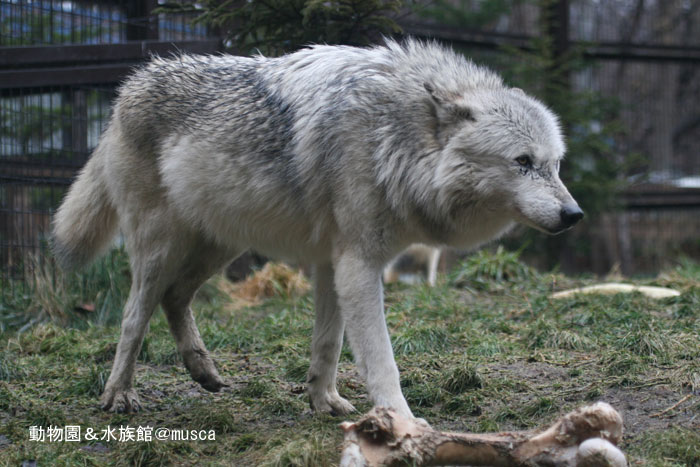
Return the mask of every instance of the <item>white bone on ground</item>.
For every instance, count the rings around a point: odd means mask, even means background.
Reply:
[[[359,445],[354,443],[349,443],[345,448],[342,453],[342,455],[340,463],[340,467],[363,467],[367,466],[367,463]]]
[[[624,467],[628,466],[625,456],[618,448],[608,441],[601,438],[592,438],[585,441],[579,445],[576,460],[576,467]]]
[[[638,286],[630,284],[618,283],[608,283],[604,284],[600,284],[579,288],[562,291],[549,295],[552,299],[567,298],[576,294],[607,294],[626,293],[639,292],[651,298],[663,298],[679,296],[681,292],[669,288],[649,286]]]

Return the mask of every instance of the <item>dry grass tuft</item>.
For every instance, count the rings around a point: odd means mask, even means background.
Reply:
[[[253,303],[257,303],[263,299],[276,296],[281,297],[290,297],[303,295],[309,291],[311,287],[309,282],[300,270],[292,268],[286,264],[280,263],[268,262],[262,269],[241,283],[234,285],[231,289],[230,294],[235,298]]]

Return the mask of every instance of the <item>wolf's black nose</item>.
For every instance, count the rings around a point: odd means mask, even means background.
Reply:
[[[563,206],[560,213],[562,224],[567,228],[572,226],[584,217],[584,213],[577,204],[568,204]]]

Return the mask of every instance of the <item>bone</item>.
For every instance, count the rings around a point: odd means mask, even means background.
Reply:
[[[676,290],[668,288],[651,286],[639,286],[630,284],[618,283],[607,283],[605,284],[600,284],[557,292],[551,295],[550,298],[555,299],[567,298],[579,294],[594,294],[611,295],[619,293],[627,293],[638,292],[650,298],[658,299],[679,296],[680,292]]]
[[[345,436],[340,465],[344,467],[361,467],[412,465],[418,466],[439,465],[501,466],[610,467],[626,467],[627,463],[625,456],[616,446],[621,440],[623,430],[622,419],[619,413],[605,402],[599,402],[593,405],[580,408],[560,418],[548,428],[540,431],[507,432],[483,434],[440,432],[432,428],[424,420],[406,418],[387,408],[375,408],[356,422],[345,422],[340,424]]]

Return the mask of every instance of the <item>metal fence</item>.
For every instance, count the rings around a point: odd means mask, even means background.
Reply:
[[[688,49],[685,56],[668,56],[666,52],[676,52],[671,48],[664,48],[642,58],[631,55],[611,58],[596,58],[585,72],[579,73],[576,85],[579,89],[593,90],[619,102],[622,132],[617,139],[621,159],[637,156],[646,160],[635,173],[631,174],[626,181],[630,186],[620,198],[623,209],[613,215],[604,216],[591,228],[589,242],[595,245],[587,255],[580,258],[580,264],[597,272],[604,272],[617,264],[624,273],[651,273],[670,265],[682,255],[700,260],[700,156],[697,151],[700,140],[700,115],[697,111],[700,100],[700,60],[692,54],[698,50],[691,47],[683,47]]]
[[[0,4],[1,25],[0,46],[76,44],[118,44],[136,40],[182,41],[187,40],[205,39],[209,37],[206,27],[192,22],[193,14],[154,14],[150,13],[162,3],[154,0],[135,1],[131,0],[93,1],[17,0],[12,1],[2,0]]]
[[[407,22],[404,28],[409,34],[439,38],[451,43],[478,61],[484,61],[497,67],[504,54],[503,47],[530,49],[541,30],[541,14],[548,12],[555,53],[575,49],[580,52],[584,65],[570,75],[571,89],[597,93],[618,104],[619,132],[607,143],[615,148],[615,156],[622,164],[637,158],[636,168],[620,180],[629,187],[619,197],[620,210],[579,226],[570,233],[572,249],[559,258],[564,270],[605,273],[616,266],[625,273],[652,273],[670,265],[682,255],[700,260],[700,156],[697,149],[700,141],[700,36],[700,0],[672,0],[661,2],[638,0],[558,0],[549,3],[549,11],[542,7],[542,2],[514,2],[510,12],[475,28],[424,20]],[[483,2],[462,0],[454,4],[477,10]],[[590,131],[596,131],[596,121],[591,121]]]
[[[30,89],[3,89],[0,99],[0,120],[2,124],[0,131],[0,265],[6,278],[22,279],[33,262],[42,260],[52,211],[60,202],[75,173],[86,162],[90,149],[95,146],[108,115],[113,89],[111,85],[48,86]]]
[[[158,1],[52,1],[2,0],[0,4],[0,164],[0,284],[2,288],[23,286],[35,267],[47,260],[46,247],[52,212],[56,209],[76,173],[82,166],[95,146],[108,118],[116,84],[137,64],[153,53],[167,54],[176,51],[211,53],[220,50],[220,41],[201,26],[192,23],[192,15],[152,14]]]
[[[174,50],[209,52],[220,50],[219,41],[202,26],[191,24],[192,16],[152,14],[159,1],[0,1],[0,254],[0,287],[21,282],[43,260],[51,216],[76,173],[94,148],[108,116],[115,85],[137,63],[153,52],[164,54]],[[658,44],[655,36],[633,35],[629,37],[616,35],[622,28],[599,27],[593,18],[607,8],[592,0],[576,0],[568,8],[567,39],[600,40],[587,45],[584,54],[590,66],[572,76],[572,87],[597,91],[620,101],[625,132],[617,138],[621,157],[634,153],[644,154],[650,161],[634,186],[621,199],[624,211],[602,217],[599,223],[577,231],[580,238],[569,262],[573,269],[605,272],[618,263],[625,272],[652,272],[680,254],[700,258],[700,187],[700,162],[696,149],[700,136],[700,118],[695,110],[700,108],[700,42],[692,38],[682,41],[667,36]],[[502,45],[525,47],[537,30],[538,12],[529,1],[518,3],[512,14],[476,31],[428,23],[405,23],[407,33],[441,38],[477,57],[486,58],[498,54]],[[655,11],[640,12],[638,24],[650,21]],[[670,2],[682,13],[688,2]]]

